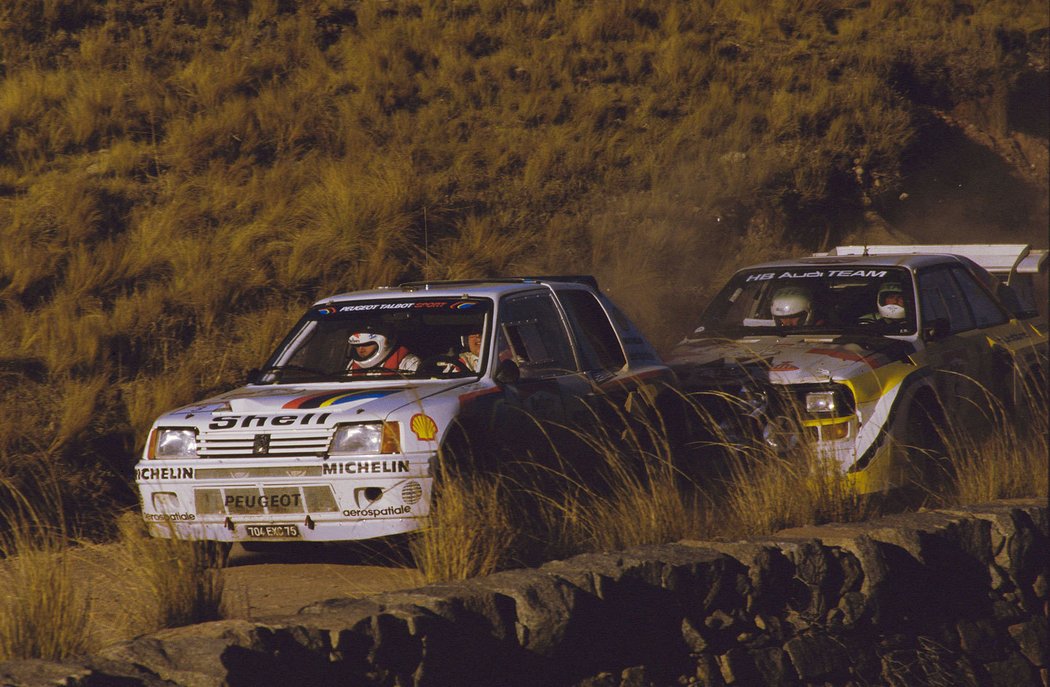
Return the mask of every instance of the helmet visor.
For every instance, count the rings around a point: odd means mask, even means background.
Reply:
[[[378,349],[378,345],[375,341],[357,344],[350,344],[348,347],[348,354],[351,360],[363,361],[374,355]]]

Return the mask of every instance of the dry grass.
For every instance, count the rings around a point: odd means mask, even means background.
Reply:
[[[6,480],[1,482],[0,515],[0,661],[35,658],[61,660],[85,653],[95,647],[89,630],[90,602],[86,591],[73,573],[69,537],[60,518],[53,517],[54,511],[40,510],[39,503],[56,504],[53,490],[31,500]]]
[[[553,426],[536,428],[554,448],[549,461],[531,456],[503,463],[496,472],[479,475],[445,470],[436,482],[436,509],[427,528],[413,541],[412,550],[416,564],[428,580],[462,579],[512,565],[531,564],[585,552],[620,550],[633,546],[664,543],[685,538],[702,538],[712,532],[711,504],[675,465],[673,444],[659,414],[644,400],[636,401],[631,419],[612,403],[596,422],[594,430]]]
[[[703,538],[712,532],[710,517],[711,498],[681,469],[676,444],[670,436],[662,414],[651,399],[635,393],[624,409],[610,401],[586,429],[574,428],[580,448],[574,456],[562,456],[562,471],[555,477],[569,486],[544,499],[544,530],[552,532],[551,541],[557,543],[549,553],[621,550],[633,546],[664,543],[685,538]]]
[[[118,519],[119,542],[117,564],[129,572],[127,583],[120,593],[129,597],[126,606],[138,616],[129,618],[131,627],[139,626],[145,631],[192,624],[222,618],[221,606],[223,586],[222,566],[225,562],[213,544],[170,538],[150,538],[139,514],[128,512]]]
[[[730,482],[726,485],[725,504],[729,521],[725,529],[739,536],[767,535],[785,528],[806,525],[863,520],[871,515],[864,501],[845,478],[837,461],[821,458],[816,451],[804,448],[791,456],[782,456],[770,451],[756,457],[738,458],[730,462]]]
[[[61,504],[61,491],[54,476],[37,472],[31,481],[35,493],[29,494],[7,480],[0,481],[0,650],[0,661],[33,658],[63,660],[85,655],[109,643],[163,628],[196,623],[221,617],[222,571],[213,547],[175,539],[154,539],[147,536],[140,514],[127,513],[118,520],[119,540],[100,555],[93,546],[77,546]],[[106,595],[92,593],[97,589],[107,589]]]
[[[1018,386],[1015,398],[1005,402],[986,389],[981,389],[980,409],[985,421],[964,426],[959,423],[950,424],[946,431],[947,463],[950,468],[950,486],[945,501],[958,504],[978,504],[1000,499],[1048,496],[1048,481],[1046,477],[1050,472],[1050,444],[1050,409],[1047,402],[1046,380],[1041,378],[1025,378]]]
[[[410,538],[409,547],[416,566],[426,582],[461,580],[492,573],[508,564],[516,553],[516,540],[518,533],[510,507],[506,482],[500,475],[466,475],[452,471],[442,463],[439,467],[432,509],[426,526]]]

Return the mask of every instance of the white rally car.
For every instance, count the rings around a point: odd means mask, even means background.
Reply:
[[[931,466],[925,457],[941,448],[941,431],[994,417],[997,403],[1009,410],[1045,388],[1048,324],[1033,303],[1046,269],[1047,251],[1019,245],[845,246],[812,256],[751,266],[737,272],[708,307],[698,327],[675,347],[668,361],[705,418],[708,441],[762,445],[786,454],[801,444],[815,446],[819,454],[836,459],[861,492],[869,493],[913,485],[929,478]]]
[[[155,421],[135,472],[143,515],[154,535],[226,542],[355,540],[418,530],[428,513],[439,450],[454,445],[491,460],[505,454],[524,458],[529,438],[536,439],[537,421],[560,427],[605,416],[604,403],[627,405],[640,393],[651,401],[674,377],[639,331],[587,277],[542,277],[479,281],[417,283],[332,296],[313,305],[246,386],[166,413]]]

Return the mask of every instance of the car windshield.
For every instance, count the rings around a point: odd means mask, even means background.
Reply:
[[[869,266],[838,266],[830,267],[806,265],[795,267],[763,268],[738,272],[709,306],[692,338],[711,336],[735,337],[768,334],[809,334],[906,335],[916,332],[915,302],[911,276],[906,270],[895,268],[873,268]]]
[[[492,303],[487,299],[429,297],[376,300],[335,301],[311,308],[287,336],[256,378],[256,383],[298,383],[400,377],[418,379],[480,376],[487,358],[487,342],[490,338]]]

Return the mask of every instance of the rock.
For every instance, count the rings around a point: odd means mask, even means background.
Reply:
[[[732,628],[734,624],[734,620],[732,616],[725,612],[717,609],[710,613],[704,621],[704,625],[708,628],[715,631],[722,630],[728,630]]]
[[[681,628],[683,640],[689,651],[695,654],[700,654],[707,650],[709,646],[708,642],[703,636],[700,631],[695,628],[688,618],[683,618]]]
[[[1033,582],[1032,590],[1034,595],[1041,600],[1046,600],[1048,596],[1048,585],[1046,572],[1044,571],[1037,576]]]
[[[695,674],[700,685],[707,687],[724,687],[725,685],[719,662],[713,657],[709,655],[704,655],[698,658]]]
[[[1013,653],[1005,660],[987,663],[982,666],[988,678],[982,682],[990,687],[1017,687],[1023,685],[1035,685],[1037,671],[1018,653]]]
[[[996,632],[990,621],[981,620],[976,622],[964,620],[958,622],[956,626],[961,650],[973,656],[979,661],[992,660],[998,657],[998,648],[996,644]]]
[[[53,662],[36,659],[28,659],[7,662],[0,665],[0,683],[5,687],[54,687],[67,684],[71,687],[180,687],[176,683],[162,679],[134,666],[95,659],[85,662]]]
[[[283,643],[270,628],[241,620],[210,622],[192,626],[169,629],[112,646],[97,654],[100,658],[114,662],[133,665],[149,671],[161,679],[186,687],[220,687],[224,685],[230,668],[228,664],[235,664],[247,656],[272,657],[275,645]],[[259,674],[272,678],[281,674],[268,671],[270,661],[258,661],[254,664],[260,669]],[[292,650],[277,671],[288,668],[292,658]],[[298,674],[307,674],[300,665],[293,669]]]
[[[363,600],[335,599],[304,608],[300,613],[263,622],[221,621],[159,632],[107,648],[103,653],[71,663],[13,662],[0,665],[3,682],[21,687],[171,687],[368,684],[413,687],[492,685],[519,687],[544,684],[632,687],[652,684],[757,685],[877,684],[1028,685],[1050,673],[1044,570],[1038,568],[1047,544],[1045,503],[1034,500],[887,517],[873,522],[816,528],[733,544],[680,543],[613,554],[590,554],[528,570],[508,571],[484,578],[377,595]]]
[[[645,666],[635,666],[623,670],[621,674],[620,687],[653,687],[654,683],[650,679],[648,675],[648,671]]]
[[[735,648],[718,657],[719,666],[722,678],[727,685],[736,685],[747,686],[759,684],[760,677],[757,671],[752,658],[745,649]]]
[[[799,678],[805,681],[811,681],[830,676],[847,668],[850,662],[841,644],[825,636],[813,635],[807,635],[794,638],[785,643],[784,648],[791,661]]]
[[[1050,667],[1050,633],[1047,626],[1047,619],[1043,617],[1033,619],[1027,622],[1015,624],[1008,627],[1008,632],[1026,659],[1036,667],[1045,668]]]
[[[786,687],[797,683],[794,673],[784,651],[779,646],[760,649],[754,649],[749,652],[756,670],[761,679],[760,683],[772,687]]]
[[[576,683],[576,687],[620,687],[620,680],[611,673],[607,672],[602,672],[595,676],[588,678]]]

